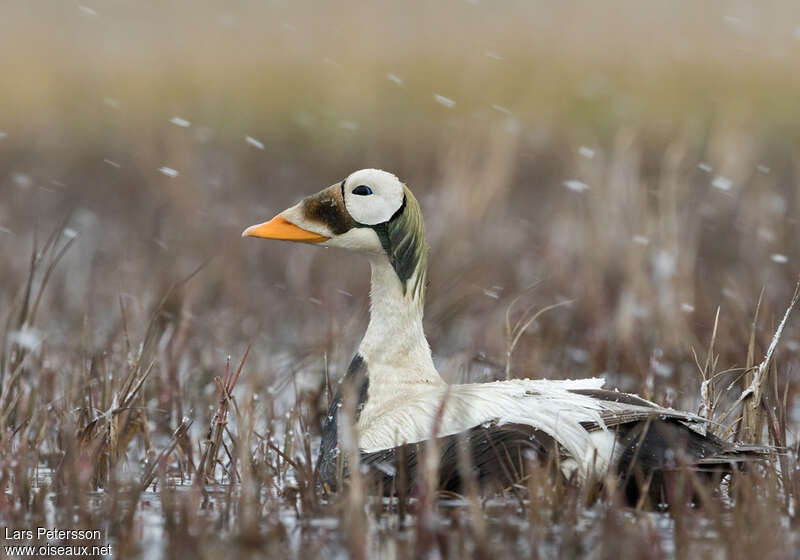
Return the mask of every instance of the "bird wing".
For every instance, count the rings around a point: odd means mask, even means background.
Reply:
[[[614,450],[614,437],[609,428],[650,418],[676,420],[690,425],[705,422],[700,416],[661,407],[638,396],[601,389],[604,381],[601,377],[588,379],[555,381],[518,379],[488,383],[433,386],[405,390],[401,404],[388,402],[385,407],[371,411],[369,424],[359,425],[359,448],[366,453],[377,452],[402,445],[461,433],[483,425],[526,425],[552,438],[574,459],[581,474],[605,468],[610,464]]]
[[[637,395],[602,389],[576,389],[571,392],[595,399],[601,408],[602,425],[589,423],[584,426],[590,431],[609,428],[633,422],[656,418],[664,420],[675,420],[689,424],[707,424],[708,420],[695,414],[670,408],[662,407]]]

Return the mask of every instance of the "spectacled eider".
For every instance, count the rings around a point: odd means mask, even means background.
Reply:
[[[368,327],[344,379],[357,400],[354,406],[361,462],[379,472],[384,488],[391,488],[399,462],[413,487],[419,447],[432,437],[438,438],[440,456],[440,489],[459,491],[461,483],[458,444],[466,441],[472,469],[479,481],[495,480],[506,486],[516,482],[521,457],[557,455],[559,469],[566,476],[603,478],[610,471],[626,477],[628,498],[636,500],[642,480],[656,499],[663,497],[664,474],[681,466],[724,468],[764,449],[734,445],[704,432],[705,419],[690,413],[664,408],[637,396],[603,389],[603,378],[554,381],[522,379],[472,384],[447,384],[436,370],[423,329],[423,310],[428,250],[420,206],[410,190],[394,174],[374,169],[364,169],[287,209],[268,222],[247,228],[242,236],[297,241],[347,249],[363,254],[371,264],[370,317]],[[318,469],[321,483],[331,489],[336,486],[341,444],[340,407],[344,393],[340,387],[324,423]]]

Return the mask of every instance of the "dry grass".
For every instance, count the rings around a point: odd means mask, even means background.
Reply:
[[[613,11],[580,3],[551,7],[457,3],[415,4],[406,11],[388,4],[242,6],[225,11],[209,4],[86,6],[16,3],[6,6],[0,24],[4,86],[0,90],[0,318],[4,321],[0,378],[0,525],[101,528],[115,546],[116,557],[303,556],[342,553],[355,557],[479,556],[594,557],[788,557],[797,546],[800,329],[790,316],[771,359],[762,361],[792,297],[800,270],[796,100],[800,13],[788,1],[756,9],[684,2],[665,13],[625,2]],[[240,231],[362,166],[392,169],[408,182],[423,206],[431,249],[426,329],[440,370],[450,381],[605,375],[610,385],[716,418],[718,435],[773,442],[788,450],[779,460],[734,476],[706,506],[660,513],[624,507],[613,490],[603,493],[555,480],[544,466],[504,493],[436,499],[433,488],[388,502],[369,495],[367,478],[359,475],[337,496],[320,495],[314,485],[315,450],[332,383],[341,376],[366,324],[368,267],[334,251],[240,239]],[[187,128],[169,122],[175,115],[191,122]],[[757,376],[757,387],[736,403]]]

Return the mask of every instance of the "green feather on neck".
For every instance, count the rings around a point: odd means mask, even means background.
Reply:
[[[374,227],[391,263],[401,282],[405,295],[411,294],[413,298],[418,299],[420,303],[424,302],[425,282],[427,267],[428,246],[426,242],[423,218],[418,202],[409,189],[403,184],[405,198],[403,207],[390,221]]]

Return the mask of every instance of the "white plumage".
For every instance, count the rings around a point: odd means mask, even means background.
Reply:
[[[598,449],[582,422],[603,426],[601,402],[592,398],[567,392],[567,389],[600,389],[604,382],[599,378],[563,381],[535,380],[513,380],[488,383],[453,385],[444,384],[435,386],[413,385],[406,387],[394,386],[396,398],[370,398],[361,413],[359,421],[359,447],[366,452],[373,452],[403,444],[421,442],[434,436],[441,437],[456,434],[486,423],[493,423],[500,426],[507,424],[525,424],[543,432],[559,442],[578,463],[581,476],[587,474],[596,455],[596,468],[605,469],[610,458],[610,449]]]

